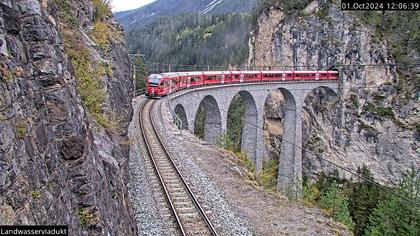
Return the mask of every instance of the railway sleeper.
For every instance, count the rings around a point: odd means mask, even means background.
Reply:
[[[173,203],[175,207],[179,208],[178,207],[182,208],[185,207],[190,207],[192,203],[189,201],[186,201],[182,202],[175,202]]]
[[[184,214],[195,213],[196,211],[195,207],[193,206],[188,207],[176,208],[179,213],[180,214]]]

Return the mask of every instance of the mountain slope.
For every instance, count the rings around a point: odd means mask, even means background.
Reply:
[[[126,30],[131,28],[134,26],[142,26],[161,16],[174,16],[186,13],[190,13],[213,14],[231,12],[248,12],[257,4],[257,0],[193,0],[195,1],[187,0],[158,0],[154,2],[138,9],[115,13],[115,16],[119,22],[123,25]]]
[[[172,64],[172,70],[184,70],[187,68],[181,65],[213,66],[219,65],[225,68],[230,65],[240,65],[245,61],[248,54],[248,33],[250,30],[250,15],[245,13],[234,13],[209,16],[196,14],[187,14],[174,17],[164,17],[140,28],[133,28],[127,32],[127,39],[129,47],[129,51],[132,53],[140,52],[145,55],[149,62],[168,64]],[[148,67],[151,71],[156,68]]]

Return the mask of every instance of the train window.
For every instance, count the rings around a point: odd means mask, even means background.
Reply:
[[[264,74],[264,77],[270,78],[279,77],[281,76],[278,74]]]
[[[244,77],[245,78],[253,78],[253,75],[246,74]]]
[[[172,88],[176,88],[179,82],[179,79],[173,79],[172,82]]]
[[[154,87],[158,86],[162,78],[161,76],[157,75],[151,75],[148,77],[149,81],[149,85],[152,87]]]
[[[223,79],[223,75],[219,75],[214,77],[216,78],[214,79],[221,81]]]
[[[217,76],[206,76],[206,80],[216,80],[217,78]]]
[[[200,81],[200,77],[198,76],[193,76],[195,77],[191,77],[191,83],[196,83]]]

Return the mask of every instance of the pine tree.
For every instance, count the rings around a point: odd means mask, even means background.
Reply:
[[[384,200],[380,201],[377,208],[374,211],[369,218],[369,225],[366,231],[365,235],[387,235],[392,236],[403,235],[416,236],[420,235],[420,208],[416,205],[412,203],[413,202],[420,204],[420,181],[419,170],[412,167],[411,171],[407,172],[396,190],[398,194],[411,200],[411,202],[406,200],[394,194],[389,193]]]
[[[141,90],[145,90],[146,86],[146,79],[148,75],[147,69],[144,61],[141,56],[137,56],[133,59],[132,63],[134,72],[133,70],[133,72],[135,76],[135,81],[136,89],[137,91]],[[139,52],[136,54],[140,54]]]
[[[333,182],[327,189],[327,191],[321,195],[320,202],[320,206],[325,209],[331,211],[333,215],[333,219],[344,224],[351,230],[353,230],[355,225],[350,215],[348,207],[348,199],[345,195],[338,187],[337,183]]]
[[[367,167],[363,165],[362,169],[358,168],[358,173],[366,179],[353,184],[352,191],[349,197],[349,205],[350,213],[355,223],[355,235],[363,235],[369,221],[369,215],[377,205],[378,201],[383,197],[383,190],[376,185],[375,185],[370,181],[375,181],[371,173]]]

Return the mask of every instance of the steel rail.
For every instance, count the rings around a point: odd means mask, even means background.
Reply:
[[[153,166],[159,179],[167,200],[170,206],[171,210],[171,211],[176,219],[177,224],[183,236],[186,236],[186,234],[179,218],[174,205],[171,199],[160,172],[154,159],[152,150],[151,150],[149,142],[147,137],[145,133],[145,130],[143,122],[143,114],[147,103],[152,102],[150,101],[149,101],[144,104],[143,105],[140,112],[140,117],[139,121],[143,139],[145,141],[145,145],[146,147],[153,164]],[[152,101],[153,105],[156,101]],[[149,116],[150,118],[150,114],[149,112]]]
[[[161,137],[157,131],[155,123],[153,119],[152,118],[152,113],[153,107],[155,102],[149,112],[149,115],[152,122],[153,129],[155,132],[161,145],[165,151],[172,165],[175,169],[177,174],[180,178],[188,193],[191,199],[194,203],[198,211],[202,217],[208,227],[210,231],[213,236],[218,236],[218,235],[214,227],[209,219],[205,213],[204,209],[201,206],[197,199],[188,185],[185,180],[178,168],[175,164],[172,154],[168,151],[166,146],[162,141]]]
[[[147,103],[152,103],[149,109],[148,117],[151,123],[153,132],[157,138],[158,142],[168,159],[171,166],[172,166],[180,180],[194,206],[204,222],[210,232],[214,236],[218,236],[217,232],[209,219],[205,213],[204,209],[201,206],[196,197],[193,193],[191,189],[188,185],[177,166],[175,165],[174,158],[168,150],[157,130],[155,122],[152,116],[152,112],[155,106],[156,101],[148,101],[143,107],[141,112],[144,113],[144,109]],[[182,235],[187,235],[186,228],[184,228],[181,221],[175,206],[172,201],[169,193],[165,185],[165,183],[161,174],[150,147],[149,140],[144,131],[144,127],[141,123],[142,130],[142,134],[144,138],[148,151],[153,163],[155,169],[158,174],[160,180],[169,203],[170,203],[172,212],[176,218],[177,223],[181,231]],[[144,114],[141,114],[142,117]],[[143,119],[140,120],[143,122]]]

